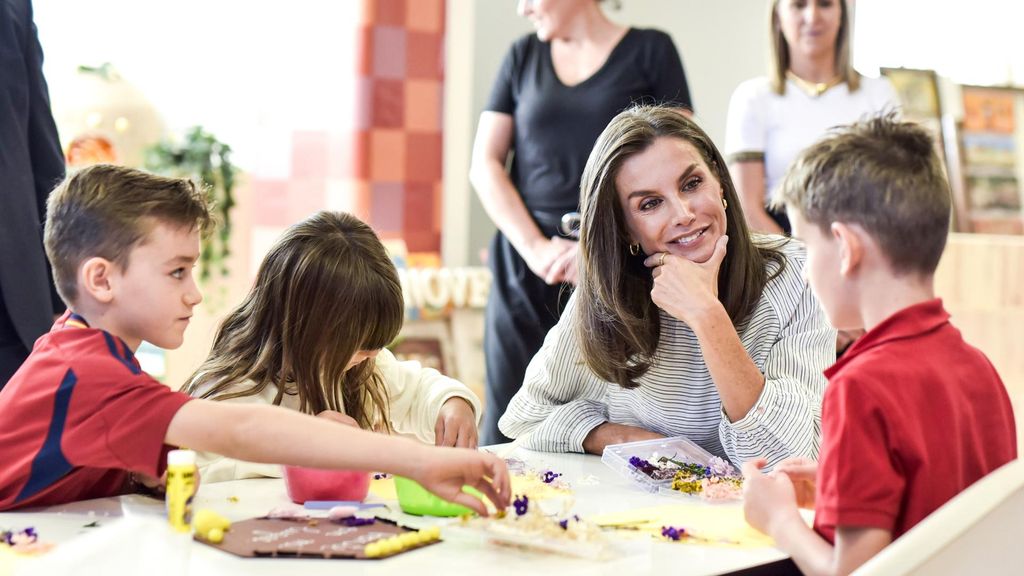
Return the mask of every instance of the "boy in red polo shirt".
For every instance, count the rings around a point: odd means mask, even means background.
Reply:
[[[761,473],[764,461],[746,462],[745,513],[750,524],[771,536],[805,574],[848,574],[969,485],[1017,456],[1015,424],[1009,399],[1002,381],[984,354],[965,342],[934,293],[933,278],[946,242],[952,198],[930,136],[917,125],[897,122],[891,115],[842,128],[801,153],[776,194],[776,204],[785,203],[795,234],[807,244],[807,259],[804,274],[836,328],[867,330],[825,374],[829,379],[822,406],[822,443],[817,464],[805,461],[782,462],[771,475]],[[815,508],[814,530],[809,529],[797,512],[797,505]]]
[[[178,348],[194,308],[202,299],[191,273],[200,252],[200,234],[211,222],[204,193],[187,180],[164,178],[121,167],[98,165],[76,172],[55,189],[48,199],[45,244],[59,292],[70,310],[35,345],[29,357],[0,393],[0,510],[53,504],[125,493],[134,486],[133,478],[147,477],[151,483],[164,472],[168,447],[185,446],[249,461],[315,467],[387,471],[410,476],[439,495],[487,514],[482,502],[461,490],[465,484],[478,488],[501,509],[508,505],[509,487],[505,462],[489,454],[465,449],[429,447],[409,440],[381,435],[275,406],[224,403],[196,399],[171,390],[142,371],[133,354],[143,340],[164,348]]]

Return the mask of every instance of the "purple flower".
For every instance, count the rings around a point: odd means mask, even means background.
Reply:
[[[561,473],[557,473],[551,470],[545,470],[540,476],[541,481],[547,484],[551,484],[554,480],[562,475]]]
[[[352,527],[356,527],[360,526],[371,525],[375,523],[376,519],[374,518],[363,518],[354,516],[350,516],[340,520],[341,523],[347,526]]]
[[[712,456],[709,467],[714,475],[721,476],[731,476],[735,475],[735,471],[731,464],[721,458],[716,456]]]
[[[514,499],[513,503],[515,510],[517,516],[523,516],[528,510],[529,501],[528,496],[524,495],[520,498],[518,497]]]
[[[662,536],[673,541],[677,541],[685,535],[685,529],[681,527],[663,526],[661,532]]]
[[[15,546],[21,544],[28,544],[35,543],[38,539],[38,535],[34,527],[28,527],[19,532],[9,531],[0,532],[0,541],[10,546]]]

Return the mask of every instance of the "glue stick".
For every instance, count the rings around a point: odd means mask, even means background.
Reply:
[[[168,521],[173,528],[180,532],[190,532],[191,514],[191,504],[195,491],[195,483],[197,470],[195,452],[190,450],[173,450],[168,453],[166,496],[166,502]]]

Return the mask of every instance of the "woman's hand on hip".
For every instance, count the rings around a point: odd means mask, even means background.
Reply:
[[[549,238],[539,238],[529,244],[529,248],[521,254],[532,272],[549,284],[556,284],[562,281],[563,271],[554,269],[563,255],[569,251],[576,250],[577,242],[556,236]],[[555,279],[552,281],[547,279],[550,277]]]

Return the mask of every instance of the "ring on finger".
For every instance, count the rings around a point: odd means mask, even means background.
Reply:
[[[661,252],[661,257],[659,262],[659,266],[663,266],[665,264],[665,260],[667,255],[667,253],[663,252],[662,254]]]

